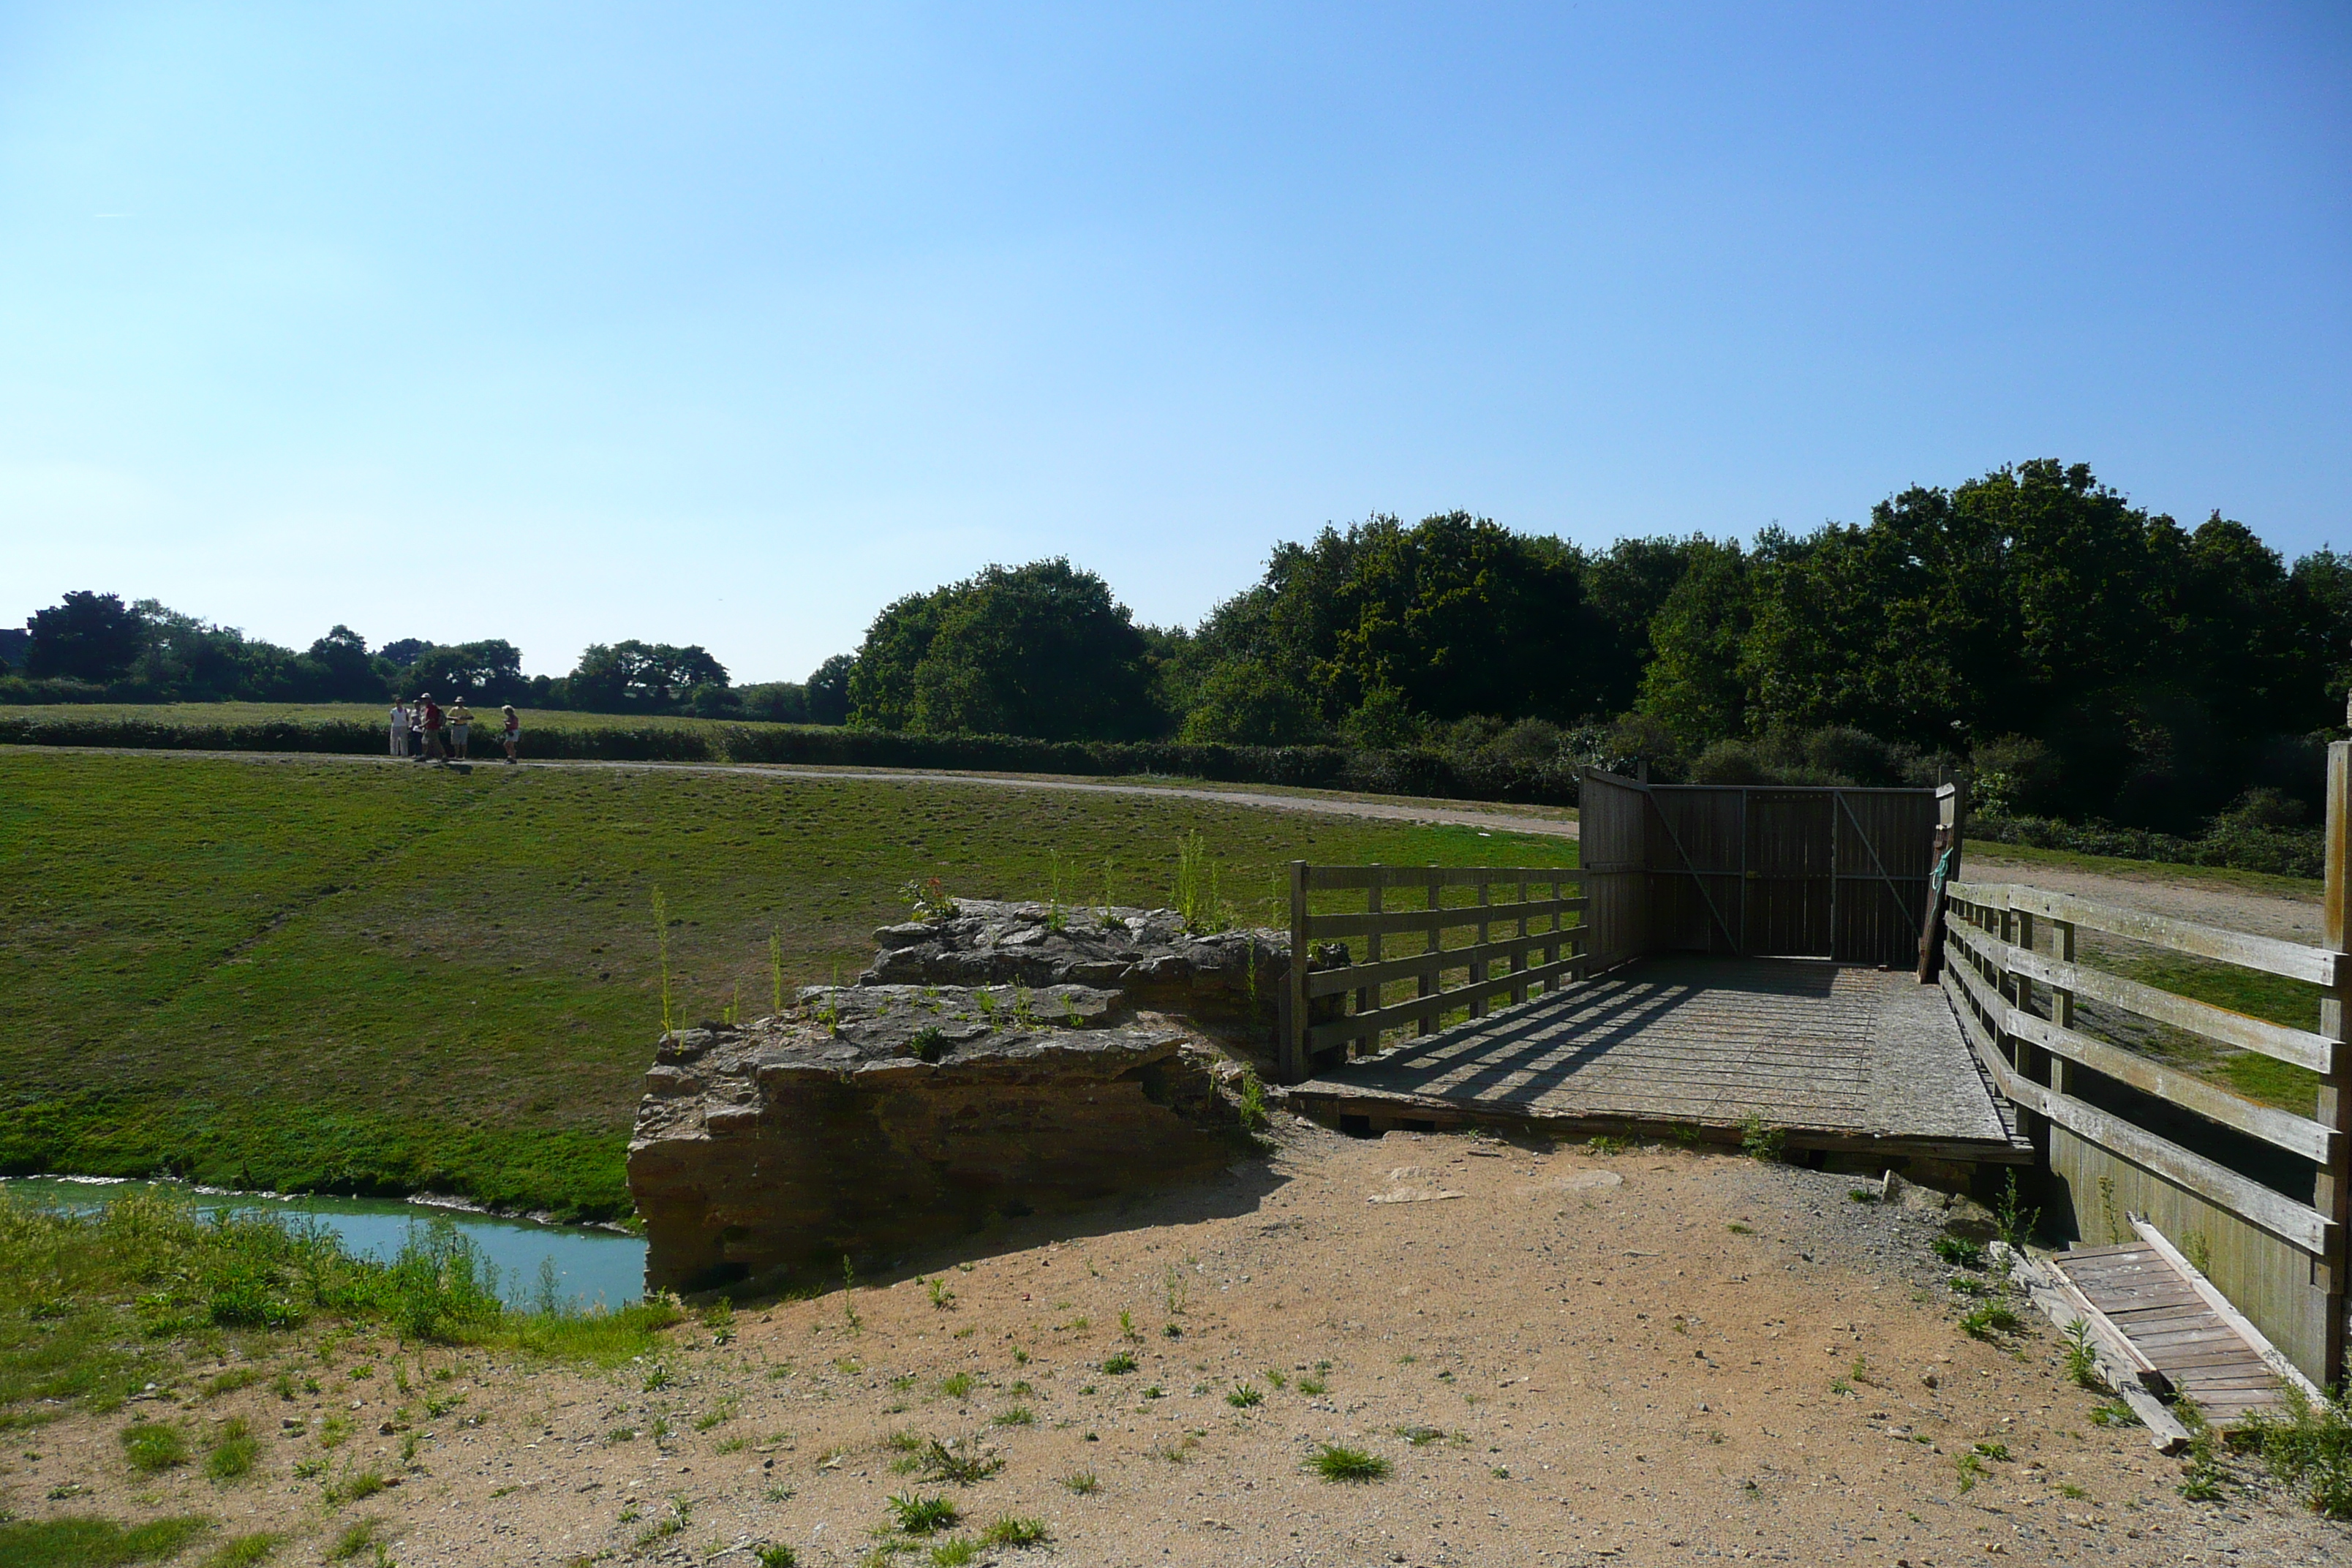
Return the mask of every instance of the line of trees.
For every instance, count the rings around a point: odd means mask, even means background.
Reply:
[[[631,641],[591,646],[566,678],[525,678],[509,642],[368,644],[342,626],[298,654],[144,602],[80,592],[0,639],[0,699],[372,700],[428,689],[480,702],[832,724],[904,733],[1429,752],[1485,769],[1650,765],[1654,777],[1716,783],[1929,783],[1968,772],[1987,812],[2186,834],[2216,820],[2257,830],[2294,826],[2315,803],[2320,755],[2352,682],[2352,559],[2324,548],[2289,564],[2242,524],[2215,515],[2193,529],[2134,506],[2083,467],[2041,460],[2003,468],[1949,489],[1912,488],[1874,506],[1867,522],[1735,541],[1644,537],[1592,551],[1454,510],[1408,524],[1388,514],[1274,548],[1261,578],[1191,628],[1139,625],[1101,578],[1062,559],[1001,567],[885,605],[855,652],[829,658],[805,680],[738,687],[707,649]]]
[[[591,645],[565,678],[525,677],[519,648],[502,638],[445,645],[407,637],[371,649],[365,638],[341,624],[300,651],[247,637],[236,628],[206,623],[149,600],[126,605],[119,595],[80,590],[33,616],[23,629],[0,630],[0,702],[383,701],[430,692],[441,698],[612,713],[678,714],[792,722],[842,722],[846,714],[846,656],[829,662],[811,681],[731,686],[727,669],[703,647],[636,641]]]
[[[884,608],[849,667],[850,724],[933,733],[987,729],[1065,741],[1175,737],[1188,742],[1432,750],[1477,760],[1627,765],[1639,757],[1662,779],[1720,783],[1930,783],[1969,772],[1987,811],[2189,832],[2221,815],[2264,827],[2294,826],[2315,801],[2320,755],[2352,682],[2352,559],[2324,549],[2288,564],[2243,524],[2215,515],[2193,529],[2134,506],[2082,466],[2039,460],[2004,468],[1949,489],[1913,488],[1875,506],[1867,522],[1797,534],[1771,528],[1748,543],[1700,537],[1630,539],[1596,552],[1454,511],[1407,524],[1387,514],[1275,548],[1262,578],[1191,629],[1138,626],[1100,579],[1058,560],[985,572]]]

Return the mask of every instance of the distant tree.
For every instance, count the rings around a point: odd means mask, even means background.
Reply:
[[[1692,550],[1689,564],[1654,617],[1649,631],[1654,655],[1643,677],[1640,707],[1665,723],[1685,749],[1695,754],[1714,739],[1738,735],[1744,731],[1747,692],[1738,668],[1742,647],[1752,616],[1748,557],[1739,543],[1702,542]]]
[[[568,679],[569,698],[572,707],[592,711],[668,710],[696,688],[707,685],[725,688],[729,681],[727,669],[698,644],[679,647],[630,640],[610,645],[591,645]]]
[[[148,647],[148,627],[141,616],[116,595],[80,591],[67,593],[58,605],[37,612],[26,622],[30,637],[26,653],[27,673],[37,679],[63,678],[96,682],[110,681],[127,673]]]
[[[436,646],[431,641],[411,637],[400,639],[385,645],[378,651],[378,656],[397,667],[404,668],[413,664],[417,658]]]
[[[805,683],[806,721],[825,726],[846,723],[850,710],[853,673],[856,661],[853,655],[838,654],[828,658],[811,674]]]
[[[385,695],[388,684],[383,671],[370,655],[364,638],[340,623],[325,637],[315,641],[301,658],[301,678],[309,697],[320,700],[375,701]]]
[[[769,722],[792,723],[808,723],[808,702],[804,687],[798,683],[780,681],[748,685],[730,689],[742,717]]]
[[[1017,734],[1050,739],[1132,739],[1151,733],[1161,719],[1151,694],[1144,638],[1100,578],[1059,558],[1014,568],[990,566],[971,579],[887,606],[870,629],[851,676],[852,723],[922,731]]]
[[[528,699],[530,685],[520,670],[520,653],[514,645],[502,639],[431,647],[398,675],[397,688],[402,696],[431,695],[442,702],[459,698],[470,703],[520,702]]]
[[[1309,695],[1261,663],[1242,658],[1215,666],[1202,683],[1179,734],[1185,742],[1273,746],[1310,743],[1328,738],[1328,730]]]

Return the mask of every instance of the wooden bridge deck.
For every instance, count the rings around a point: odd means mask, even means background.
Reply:
[[[1785,1131],[1791,1147],[2011,1163],[2031,1162],[2032,1151],[2003,1118],[1941,992],[1904,973],[1820,960],[1650,958],[1319,1073],[1288,1090],[1294,1109],[1344,1125],[1360,1117],[1368,1130],[1465,1122],[1538,1122],[1571,1128],[1725,1131],[1756,1119]]]

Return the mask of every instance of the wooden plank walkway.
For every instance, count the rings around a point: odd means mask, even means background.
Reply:
[[[2021,1163],[2032,1154],[2005,1121],[1939,990],[1920,986],[1909,973],[1819,960],[1650,958],[1316,1075],[1287,1091],[1293,1107],[1328,1120],[1363,1117],[1375,1129],[1427,1122],[1523,1121],[1598,1127],[1733,1129],[1753,1118],[1785,1131],[1792,1146]]]
[[[2208,1419],[2217,1425],[2230,1424],[2256,1410],[2284,1413],[2285,1407],[2278,1376],[2257,1351],[2156,1247],[2141,1241],[2121,1245],[2075,1248],[2052,1258],[2055,1268],[2182,1395],[2193,1399]]]

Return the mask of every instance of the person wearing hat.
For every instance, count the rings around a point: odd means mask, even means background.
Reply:
[[[501,738],[505,749],[506,760],[510,765],[516,763],[520,738],[519,713],[513,705],[508,704],[501,707],[503,724]]]
[[[468,739],[473,716],[460,695],[445,713],[450,729],[451,751],[456,760],[462,762],[467,760]]]
[[[437,706],[429,693],[422,693],[417,700],[423,715],[423,724],[425,741],[425,753],[436,765],[446,765],[446,751],[442,710]]]

